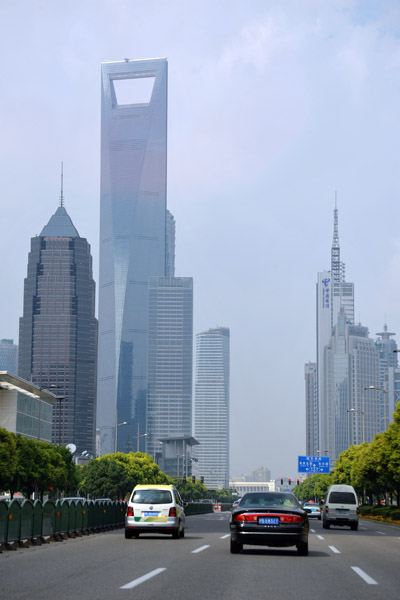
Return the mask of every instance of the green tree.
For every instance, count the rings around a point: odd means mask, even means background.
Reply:
[[[0,491],[8,491],[15,477],[18,459],[17,454],[17,449],[15,435],[3,428],[0,428]]]
[[[162,472],[151,456],[147,454],[138,452],[125,454],[126,453],[109,454],[89,461],[88,465],[82,467],[82,476],[80,484],[80,490],[85,493],[93,497],[109,497],[116,500],[128,497],[135,485],[140,484],[167,484],[173,482],[170,478]]]
[[[331,483],[331,474],[315,474],[306,479],[297,486],[294,487],[293,492],[296,497],[301,501],[305,501],[312,500],[316,502],[321,501],[325,496],[327,490]]]
[[[185,483],[181,478],[173,478],[174,485],[178,490],[183,500],[188,502],[198,500],[207,497],[208,491],[204,484],[197,480],[194,484],[189,477]]]

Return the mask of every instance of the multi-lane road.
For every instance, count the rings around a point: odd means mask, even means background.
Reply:
[[[112,531],[0,554],[0,596],[8,600],[56,600],[101,600],[105,599],[166,600],[262,599],[275,600],[344,600],[373,599],[398,600],[400,596],[400,527],[361,519],[359,530],[354,532],[344,528],[323,529],[319,521],[310,519],[309,557],[299,557],[295,549],[271,549],[245,546],[241,554],[231,555],[229,549],[229,513],[188,516],[185,538],[174,540],[167,536],[142,536],[138,539],[125,540],[123,530]]]

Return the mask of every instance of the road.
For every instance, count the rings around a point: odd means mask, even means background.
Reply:
[[[321,522],[312,518],[308,557],[299,557],[295,549],[271,549],[246,546],[241,554],[231,555],[229,551],[229,513],[188,516],[185,538],[174,540],[167,536],[142,536],[136,540],[125,540],[123,529],[43,545],[0,554],[0,583],[1,597],[8,600],[70,600],[79,598],[83,600],[128,600],[170,599],[177,600],[241,600],[249,598],[275,600],[363,600],[374,599],[397,600],[400,596],[400,527],[363,519],[357,532],[344,528],[322,529]]]

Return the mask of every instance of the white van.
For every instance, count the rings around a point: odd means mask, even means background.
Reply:
[[[329,529],[330,525],[345,526],[349,526],[353,530],[358,530],[359,510],[357,495],[353,487],[349,485],[332,485],[328,490],[325,499],[323,508],[322,521],[323,528]]]
[[[135,487],[128,502],[127,511],[125,519],[125,539],[137,538],[140,533],[155,533],[172,534],[173,538],[177,539],[184,536],[185,530],[185,518],[184,507],[187,505],[182,500],[176,488],[172,485],[147,485],[143,484]]]

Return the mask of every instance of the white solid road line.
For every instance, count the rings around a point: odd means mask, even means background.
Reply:
[[[222,536],[221,535],[220,539],[225,539],[231,536],[229,535],[231,534],[227,534]]]
[[[209,545],[205,545],[203,546],[202,546],[198,548],[197,549],[192,551],[192,553],[198,553],[210,547]]]
[[[371,584],[377,584],[377,582],[358,567],[356,567],[352,566],[351,569],[355,571],[366,583]]]
[[[340,554],[341,553],[338,549],[333,546],[328,546],[332,551],[333,552],[337,554]]]
[[[140,577],[121,587],[120,589],[131,589],[137,586],[151,578],[157,575],[166,570],[166,568],[158,568],[141,577]]]

